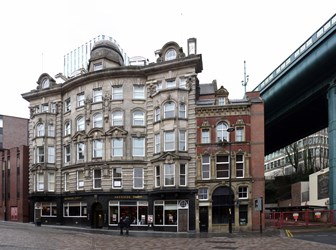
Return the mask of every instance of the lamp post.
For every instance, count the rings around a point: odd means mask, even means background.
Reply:
[[[229,141],[226,143],[229,144],[229,190],[230,194],[229,199],[229,233],[232,234],[232,200],[232,171],[231,156],[232,152],[231,151],[231,147],[232,143]],[[227,130],[227,132],[231,133],[232,132],[236,129],[233,127],[229,127]]]

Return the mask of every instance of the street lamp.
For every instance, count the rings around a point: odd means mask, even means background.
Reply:
[[[232,234],[232,200],[233,200],[232,193],[232,174],[231,153],[232,155],[231,148],[232,142],[228,141],[227,142],[228,146],[229,144],[229,190],[230,194],[229,199],[229,233]],[[233,127],[229,127],[226,131],[230,133],[234,131],[236,129]]]

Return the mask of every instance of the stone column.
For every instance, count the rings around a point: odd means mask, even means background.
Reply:
[[[335,211],[336,207],[336,79],[330,86],[328,90],[327,96],[328,98],[328,127],[329,159],[329,193],[330,209]]]

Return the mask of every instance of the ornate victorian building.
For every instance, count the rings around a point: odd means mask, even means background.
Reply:
[[[223,231],[227,232],[238,231],[259,230],[260,222],[264,225],[262,215],[259,210],[264,199],[264,105],[258,92],[248,92],[243,100],[232,100],[228,98],[229,93],[223,86],[218,89],[215,80],[212,84],[200,84],[200,95],[196,108],[197,130],[197,169],[196,186],[198,190],[197,202],[196,206],[197,210],[196,215],[199,222],[199,231],[205,231],[216,232]]]
[[[30,165],[29,184],[31,221],[56,224],[117,228],[121,216],[129,216],[132,221],[132,226],[140,230],[152,229],[170,231],[187,231],[196,229],[195,213],[196,209],[196,116],[195,111],[199,85],[197,74],[202,71],[202,57],[196,54],[196,39],[188,39],[188,56],[184,53],[182,48],[175,42],[169,42],[155,52],[158,56],[157,62],[142,66],[124,65],[123,57],[119,49],[113,42],[105,40],[97,41],[92,49],[87,73],[84,72],[59,84],[48,74],[42,74],[37,81],[38,85],[36,89],[21,95],[29,102],[30,112],[29,131]]]

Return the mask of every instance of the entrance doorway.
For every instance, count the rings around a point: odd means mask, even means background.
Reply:
[[[200,232],[208,232],[208,207],[204,206],[205,207],[200,206],[202,207],[199,207],[199,220]]]
[[[179,209],[178,212],[178,232],[187,232],[188,230],[188,209]]]
[[[94,203],[92,206],[92,216],[91,227],[94,228],[102,228],[104,223],[104,215],[102,207],[103,206],[99,203]]]

